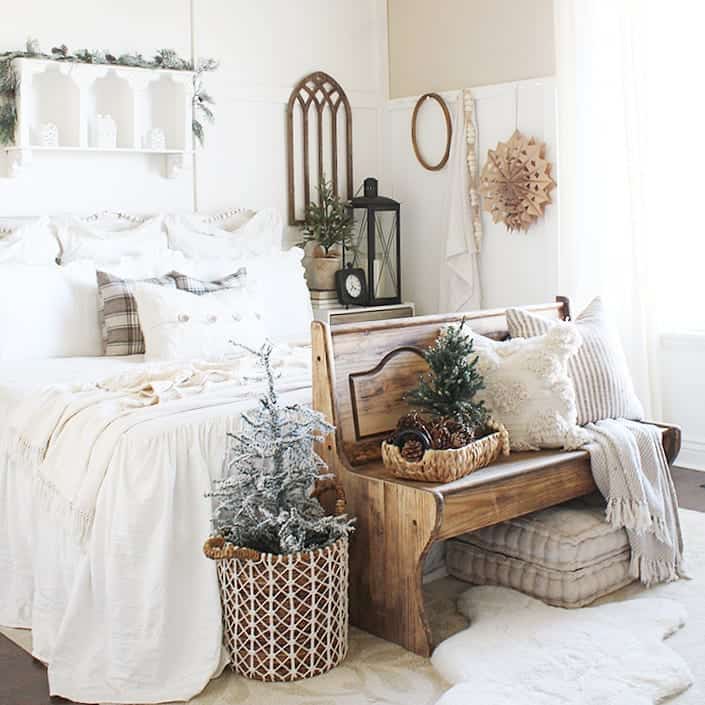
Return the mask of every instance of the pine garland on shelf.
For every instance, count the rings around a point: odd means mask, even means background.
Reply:
[[[429,373],[422,375],[416,388],[406,394],[405,399],[413,406],[428,413],[435,419],[455,422],[470,430],[481,429],[487,423],[488,413],[483,402],[474,399],[475,395],[484,388],[484,382],[481,374],[476,368],[478,357],[471,358],[474,350],[472,338],[464,331],[465,320],[458,326],[450,326],[443,330],[436,340],[424,353],[424,357],[429,366]],[[452,434],[457,429],[449,429]]]
[[[266,373],[268,391],[260,400],[259,408],[242,415],[243,428],[239,433],[229,434],[230,444],[224,463],[225,477],[215,482],[210,496],[216,500],[213,515],[213,531],[235,546],[251,548],[264,553],[287,554],[327,546],[351,532],[353,521],[344,515],[327,516],[320,504],[311,494],[316,482],[333,476],[320,474],[327,466],[314,450],[314,443],[334,429],[324,421],[321,414],[299,405],[281,406],[276,393],[271,361],[272,347],[266,343],[259,351],[245,349],[257,356]]]
[[[203,73],[215,70],[219,64],[213,59],[201,59],[194,63],[177,55],[173,49],[161,49],[150,59],[138,53],[127,53],[116,56],[107,51],[86,49],[71,53],[65,44],[52,48],[50,54],[43,53],[36,39],[28,39],[24,50],[0,53],[0,145],[10,145],[14,143],[17,120],[16,102],[18,82],[12,63],[14,59],[26,58],[98,65],[110,65],[151,69],[163,69],[177,71],[194,71],[194,81],[192,130],[194,136],[202,146],[204,142],[204,121],[214,123],[213,106],[215,102],[213,98],[205,89],[203,83]]]

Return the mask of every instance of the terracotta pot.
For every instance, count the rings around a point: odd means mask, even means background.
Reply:
[[[335,290],[335,273],[342,267],[342,261],[339,255],[332,257],[314,257],[310,258],[306,266],[306,276],[309,289],[314,290]]]

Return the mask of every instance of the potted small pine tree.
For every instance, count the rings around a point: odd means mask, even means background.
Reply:
[[[334,191],[333,184],[321,176],[318,187],[319,201],[310,203],[306,209],[302,245],[312,243],[311,256],[307,266],[307,277],[308,285],[311,290],[335,290],[335,273],[340,269],[342,250],[348,243],[351,237],[353,222],[352,212]]]
[[[474,354],[473,339],[466,333],[464,319],[460,326],[447,326],[423,354],[429,368],[428,372],[421,375],[417,387],[405,394],[405,401],[423,412],[414,411],[399,418],[395,433],[382,445],[383,459],[396,475],[410,479],[430,481],[451,481],[493,462],[500,454],[509,452],[508,436],[506,430],[490,418],[482,400],[475,399],[476,394],[484,388],[484,381],[477,367],[478,356]]]
[[[317,498],[322,491],[331,487],[331,475],[320,474],[327,466],[315,452],[313,445],[334,429],[318,413],[299,405],[282,406],[277,397],[271,363],[272,346],[266,345],[260,351],[249,351],[258,357],[266,373],[268,388],[258,408],[243,415],[241,432],[228,435],[230,440],[224,464],[224,477],[213,484],[213,534],[204,545],[205,556],[216,560],[223,612],[224,640],[230,653],[232,668],[245,677],[267,681],[290,681],[322,674],[337,665],[348,652],[348,537],[354,522],[343,513],[345,505],[342,489],[333,483],[337,493],[335,515],[327,515]]]

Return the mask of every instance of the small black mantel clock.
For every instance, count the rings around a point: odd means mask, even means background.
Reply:
[[[335,277],[336,290],[338,299],[341,304],[348,305],[367,305],[368,297],[366,279],[364,270],[360,268],[355,268],[349,263],[345,268],[336,272]]]

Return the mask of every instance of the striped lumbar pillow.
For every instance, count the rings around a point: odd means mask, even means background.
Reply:
[[[596,298],[578,317],[574,322],[582,337],[583,343],[574,356],[568,360],[568,371],[575,387],[578,417],[577,422],[581,425],[607,418],[626,418],[640,421],[644,414],[642,405],[636,395],[620,341],[605,315],[604,306],[600,298]],[[532,337],[546,333],[556,322],[535,315],[521,309],[508,309],[506,315],[510,337]]]

